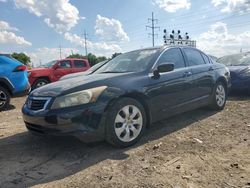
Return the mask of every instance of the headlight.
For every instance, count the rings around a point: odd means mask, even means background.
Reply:
[[[56,98],[53,104],[52,105],[51,109],[55,109],[68,107],[80,105],[89,103],[96,102],[101,93],[108,87],[106,86],[102,86],[100,87],[94,88],[77,92],[66,95]]]

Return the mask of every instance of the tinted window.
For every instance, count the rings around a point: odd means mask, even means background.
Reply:
[[[189,66],[195,66],[205,64],[205,63],[199,51],[192,49],[184,49],[184,51],[186,55],[189,62]]]
[[[86,67],[86,63],[84,61],[80,60],[75,60],[74,63],[76,68],[81,68]]]
[[[162,64],[163,63],[174,63],[175,67],[176,68],[174,69],[179,68],[185,67],[185,63],[181,52],[180,49],[170,49],[168,50],[162,54],[162,56],[160,57],[158,65]]]
[[[58,63],[59,68],[71,68],[71,63],[68,59],[67,61],[60,61],[59,65]]]
[[[204,54],[202,54],[202,56],[206,64],[209,64],[210,62],[208,57]]]

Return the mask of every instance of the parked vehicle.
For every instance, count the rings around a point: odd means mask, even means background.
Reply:
[[[230,76],[229,70],[224,65],[217,63],[211,61],[209,57],[202,52],[196,49],[188,47],[161,47],[138,50],[122,54],[111,60],[104,65],[92,74],[87,76],[68,79],[39,88],[33,91],[29,96],[22,109],[23,119],[28,130],[35,134],[64,135],[73,135],[87,142],[105,139],[108,142],[116,146],[125,147],[135,144],[141,137],[146,128],[154,122],[161,120],[173,115],[204,106],[208,106],[216,110],[222,110],[226,102]]]
[[[217,60],[218,62],[223,64],[227,66],[229,69],[231,74],[232,90],[239,90],[246,91],[250,92],[250,53],[239,53],[241,54],[236,54],[222,57]]]
[[[216,62],[218,59],[217,57],[212,55],[208,55],[212,60]]]
[[[46,64],[39,68],[36,68],[29,70],[29,81],[31,85],[32,89],[32,90],[45,85],[52,82],[58,81],[61,77],[66,75],[69,74],[74,73],[87,71],[90,67],[88,60],[84,59],[80,59],[68,58],[70,59],[65,59],[56,61],[52,61]]]
[[[16,97],[25,95],[29,92],[30,88],[30,86],[28,80],[27,69],[25,65],[16,60],[11,58],[4,55],[0,55],[0,111],[1,111],[7,108],[10,102],[10,98],[12,97]]]
[[[103,61],[96,64],[86,71],[84,72],[74,73],[66,75],[60,78],[60,82],[62,80],[73,78],[80,76],[85,76],[91,74],[101,67],[102,66],[108,61],[106,60],[107,61]]]

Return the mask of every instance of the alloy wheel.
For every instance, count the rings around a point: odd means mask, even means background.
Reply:
[[[117,113],[115,120],[115,132],[118,139],[124,142],[129,142],[137,138],[140,133],[142,129],[143,123],[143,119],[141,111],[136,106],[132,105],[128,105],[124,107]]]
[[[0,107],[4,106],[6,104],[7,100],[7,96],[5,92],[1,91],[0,92]]]
[[[41,87],[47,84],[46,82],[42,81],[40,83],[39,81],[36,85],[36,89],[37,88]]]
[[[222,107],[224,104],[226,99],[226,95],[225,88],[224,89],[223,85],[219,84],[216,89],[216,102],[218,106]]]

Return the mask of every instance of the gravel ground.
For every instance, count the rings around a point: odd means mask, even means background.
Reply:
[[[250,187],[250,97],[244,96],[235,96],[230,98],[224,111],[216,112],[205,109],[200,109],[177,116],[160,122],[148,130],[142,140],[133,147],[122,149],[117,149],[103,142],[87,145],[74,138],[53,138],[32,136],[25,128],[20,111],[25,98],[12,99],[12,106],[6,111],[0,113],[0,187],[106,187],[137,187],[210,188],[220,187],[227,188]]]

